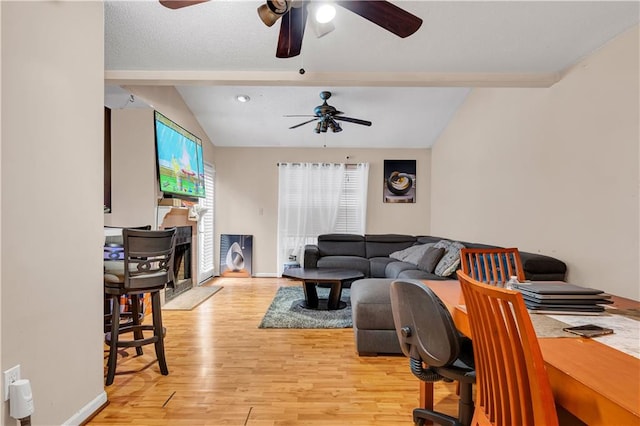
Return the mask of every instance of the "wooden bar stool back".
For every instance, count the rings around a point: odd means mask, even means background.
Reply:
[[[142,355],[142,346],[154,343],[161,374],[168,375],[168,370],[164,353],[164,338],[166,330],[162,327],[160,292],[170,282],[174,280],[173,262],[175,243],[175,228],[159,231],[123,229],[124,260],[122,263],[123,267],[121,271],[108,270],[104,276],[104,293],[112,298],[111,331],[105,334],[105,341],[109,346],[106,385],[112,385],[115,374],[118,348],[135,347],[138,355]],[[142,325],[139,314],[139,299],[148,293],[151,299],[152,325]],[[120,298],[124,295],[131,296],[132,324],[123,326],[120,323]],[[120,336],[126,333],[133,333],[133,339],[123,340]],[[151,331],[152,335],[145,338],[144,331]]]
[[[120,231],[120,235],[105,236],[104,255],[104,272],[109,273],[114,270],[118,273],[123,270],[123,265],[124,247],[122,237],[122,229],[128,229],[151,230],[151,224],[137,227],[126,227],[104,226],[105,229]],[[111,297],[105,294],[104,301],[104,333],[111,331],[111,320],[112,316]],[[122,325],[132,325],[131,311],[130,309],[123,312],[121,308],[120,319]],[[131,300],[124,296],[121,300],[121,307],[125,303],[129,306]],[[145,313],[142,305],[143,301],[140,301],[139,315],[142,317]]]
[[[472,337],[477,383],[476,405],[472,425],[482,425],[505,426],[511,425],[532,426],[540,425],[551,426],[559,425],[552,391],[536,335],[527,310],[520,292],[482,283],[459,271],[457,273],[464,296]]]

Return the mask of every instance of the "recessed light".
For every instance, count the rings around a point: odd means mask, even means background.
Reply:
[[[250,97],[247,95],[237,95],[236,98],[236,100],[240,102],[245,103],[250,101]]]

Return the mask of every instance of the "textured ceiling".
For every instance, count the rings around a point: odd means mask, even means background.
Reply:
[[[280,22],[268,28],[258,18],[256,10],[262,1],[213,1],[177,10],[166,9],[156,1],[105,1],[105,61],[107,85],[171,85],[176,87],[214,144],[220,146],[315,146],[376,147],[428,147],[433,144],[473,86],[545,87],[554,83],[562,72],[622,32],[638,23],[639,2],[479,1],[393,1],[399,6],[423,19],[422,28],[404,40],[345,9],[337,7],[334,32],[317,39],[308,24],[300,56],[287,59],[275,58]],[[321,90],[331,90],[334,95],[328,102],[348,116],[373,121],[371,128],[345,122],[341,133],[315,134],[313,122],[291,131],[287,128],[305,120],[301,117],[282,117],[288,114],[310,114],[321,101],[318,95]],[[107,87],[113,107],[132,106]],[[235,94],[249,94],[251,102],[242,105],[234,100]]]

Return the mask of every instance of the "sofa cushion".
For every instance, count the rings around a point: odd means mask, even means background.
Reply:
[[[357,280],[352,283],[350,296],[352,308],[353,324],[354,328],[374,330],[395,330],[395,326],[391,309],[390,292],[390,283],[394,280],[388,279],[379,279],[370,278],[366,279]]]
[[[375,257],[369,259],[370,267],[370,277],[377,278],[382,278],[386,277],[385,272],[386,267],[389,263],[397,261],[389,257]]]
[[[417,265],[418,269],[422,270],[426,272],[433,273],[437,265],[445,253],[445,249],[441,247],[435,248],[437,247],[430,246],[419,261]]]
[[[326,256],[320,258],[317,263],[317,268],[326,268],[356,270],[362,272],[365,276],[369,276],[370,272],[369,267],[369,260],[362,257],[354,256]]]
[[[403,271],[408,270],[417,270],[416,265],[406,262],[397,261],[393,261],[386,266],[385,271],[385,277],[390,278],[398,278],[399,274]]]
[[[438,263],[434,271],[437,276],[447,277],[453,274],[457,269],[460,264],[460,249],[466,247],[461,243],[456,241],[442,240],[433,246],[433,247],[445,249],[445,254]]]
[[[340,256],[344,255],[349,256],[358,256],[364,258],[365,256],[365,245],[364,236],[352,234],[326,234],[318,236],[318,248],[321,257],[328,256]]]
[[[377,257],[384,257],[389,256],[390,253],[404,249],[413,245],[416,243],[416,237],[408,235],[396,234],[375,234],[371,235],[365,235],[366,251],[366,257],[370,258]]]
[[[417,238],[417,242],[421,244],[436,243],[443,240],[447,240],[446,238],[434,236],[418,236]]]
[[[431,273],[417,269],[408,269],[400,272],[396,278],[397,279],[404,279],[427,280],[439,280],[437,281],[446,280],[451,280],[451,277],[445,277],[439,276],[434,273]]]

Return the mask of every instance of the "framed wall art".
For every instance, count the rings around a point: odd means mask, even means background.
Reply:
[[[416,160],[384,160],[383,202],[388,203],[416,203]]]
[[[220,249],[220,266],[219,268],[221,277],[252,277],[252,235],[243,235],[221,234]]]

